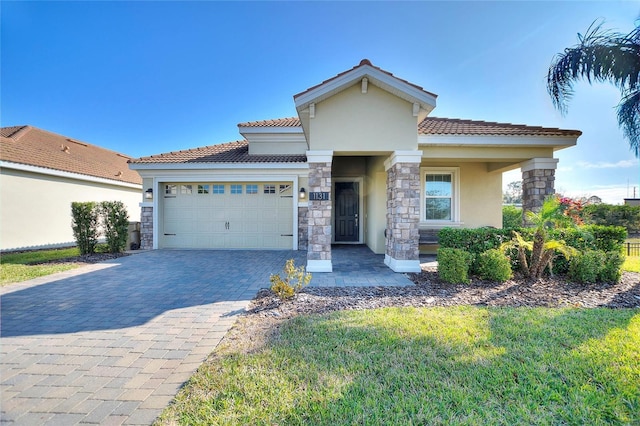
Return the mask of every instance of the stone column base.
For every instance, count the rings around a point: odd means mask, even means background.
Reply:
[[[421,272],[420,261],[418,260],[399,260],[395,259],[387,254],[385,255],[384,263],[391,269],[395,272],[401,272],[399,273],[410,272],[417,273]]]

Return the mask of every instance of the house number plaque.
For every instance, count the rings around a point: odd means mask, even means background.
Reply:
[[[330,198],[330,193],[328,192],[310,192],[309,195],[309,200],[329,200]]]

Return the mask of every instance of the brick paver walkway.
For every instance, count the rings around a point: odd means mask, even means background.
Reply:
[[[150,424],[169,403],[179,389],[215,347],[258,290],[269,285],[269,274],[279,272],[287,259],[294,256],[297,265],[305,264],[305,253],[285,251],[171,251],[158,250],[139,254],[1,288],[0,361],[1,422],[25,425],[118,424]],[[403,274],[395,274],[383,265],[383,256],[374,256],[367,247],[346,247],[334,249],[334,274],[314,274],[312,285],[343,286],[370,285],[411,285]]]

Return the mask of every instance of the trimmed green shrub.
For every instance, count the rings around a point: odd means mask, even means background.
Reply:
[[[114,253],[118,253],[122,251],[126,248],[126,244],[128,233],[128,225],[129,223],[127,209],[121,201],[105,201],[100,203],[98,208],[105,237],[109,252]]]
[[[82,255],[95,253],[96,246],[98,242],[99,231],[98,228],[99,223],[98,216],[98,212],[96,208],[96,203],[92,202],[71,202],[72,228],[74,237],[79,250]]]
[[[437,250],[438,274],[443,281],[454,284],[465,283],[465,284],[470,282],[468,275],[470,266],[473,260],[473,255],[466,251],[460,249],[450,248],[441,248]]]
[[[522,227],[523,223],[523,213],[522,209],[511,205],[507,205],[502,207],[502,227],[505,229],[511,229],[518,228]]]
[[[573,281],[580,283],[593,283],[597,282],[603,264],[605,260],[605,256],[603,252],[594,250],[588,250],[573,256],[569,263],[568,277]]]
[[[598,280],[601,282],[613,283],[617,283],[620,279],[622,274],[622,266],[625,260],[625,256],[619,251],[610,251],[605,253],[605,261],[600,271]]]
[[[439,231],[438,237],[438,241],[441,248],[452,248],[464,250],[472,254],[475,259],[470,266],[470,272],[477,275],[478,271],[477,260],[480,254],[491,249],[497,249],[506,241],[511,240],[511,230],[491,228],[477,228],[473,229],[467,228],[444,228]]]
[[[491,249],[479,255],[477,262],[478,264],[478,272],[481,279],[493,281],[504,282],[508,280],[512,277],[512,272],[510,260],[504,253],[497,249]]]

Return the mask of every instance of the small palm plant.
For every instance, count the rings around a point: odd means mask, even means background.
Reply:
[[[511,241],[502,244],[501,248],[505,250],[516,249],[521,268],[525,275],[532,279],[539,279],[548,266],[552,274],[552,262],[557,252],[568,259],[579,252],[574,248],[569,246],[562,240],[548,240],[547,229],[555,227],[565,227],[574,226],[572,219],[563,214],[559,199],[555,196],[550,196],[544,202],[538,214],[527,210],[526,214],[527,222],[536,228],[532,242],[525,240],[520,233],[513,231],[513,237]]]

